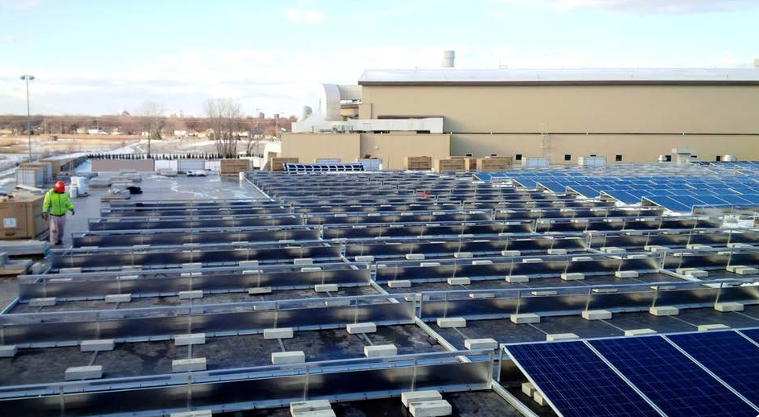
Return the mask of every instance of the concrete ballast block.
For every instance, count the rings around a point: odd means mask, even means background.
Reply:
[[[582,312],[582,318],[589,321],[598,320],[608,320],[612,318],[612,313],[607,310],[586,310]]]
[[[11,358],[15,356],[18,352],[18,349],[16,345],[0,345],[0,358]]]
[[[465,339],[465,347],[470,350],[485,349],[498,349],[498,343],[495,339],[489,338],[482,338],[480,339]]]
[[[34,298],[29,300],[29,307],[38,307],[55,306],[57,301],[56,297],[47,297],[43,298]]]
[[[189,359],[180,359],[172,361],[172,372],[176,373],[180,372],[184,372],[205,371],[207,366],[206,358],[193,358]]]
[[[715,304],[715,310],[722,312],[735,312],[744,311],[745,306],[741,303],[737,302],[721,302]]]
[[[88,352],[111,351],[115,348],[115,341],[112,339],[100,339],[96,340],[88,340],[80,342],[80,352]]]
[[[524,263],[539,263],[543,262],[543,259],[541,258],[525,258],[521,261]]]
[[[514,257],[521,256],[521,251],[515,250],[503,250],[502,252],[501,250],[501,255],[507,257]]]
[[[743,267],[741,268],[736,268],[734,272],[735,273],[739,275],[754,275],[759,273],[759,269],[752,267]]]
[[[202,263],[198,262],[193,262],[195,263],[184,263],[180,266],[183,268],[188,269],[193,268],[197,269],[202,268]]]
[[[257,260],[248,260],[246,261],[242,261],[238,262],[238,265],[241,266],[257,266],[259,265],[259,261]]]
[[[283,364],[304,363],[305,361],[305,353],[302,351],[290,351],[288,352],[275,352],[271,354],[271,358],[272,364],[277,365]]]
[[[313,259],[311,258],[295,258],[293,261],[294,265],[310,265],[314,263]]]
[[[192,334],[175,335],[174,338],[175,346],[201,345],[206,343],[206,337],[205,333],[196,333]]]
[[[526,396],[532,397],[537,390],[533,384],[529,382],[526,382],[522,383],[521,387],[523,394],[528,395]]]
[[[644,328],[640,329],[635,329],[625,330],[624,333],[625,336],[637,336],[654,334],[658,333],[656,331],[648,328]]]
[[[168,416],[170,417],[212,417],[212,411],[210,410],[197,410],[193,411],[173,413]]]
[[[730,329],[730,327],[726,325],[722,324],[705,324],[703,325],[698,325],[697,328],[698,331],[701,332],[716,330],[721,330]]]
[[[346,325],[346,329],[349,334],[359,334],[374,333],[377,331],[377,327],[375,323],[369,322],[364,323],[354,323]]]
[[[402,393],[401,398],[402,404],[407,407],[416,402],[431,401],[438,400],[442,399],[442,395],[438,391],[434,390],[426,390],[422,391],[414,391],[406,392]]]
[[[454,253],[454,258],[462,259],[465,258],[471,258],[473,257],[473,253],[471,252],[456,252],[458,253]]]
[[[548,249],[547,252],[548,254],[553,255],[565,255],[567,254],[567,250],[566,249],[562,249],[556,248],[558,249]]]
[[[473,260],[472,263],[472,265],[489,265],[493,263],[491,260]]]
[[[549,404],[548,403],[542,395],[536,390],[533,395],[533,400],[538,404],[541,406],[546,406]]]
[[[203,297],[203,291],[201,290],[193,290],[189,291],[180,291],[178,294],[179,299],[181,300],[198,299],[202,299]]]
[[[513,283],[525,283],[529,282],[529,276],[525,275],[510,275],[505,278],[506,282]]]
[[[338,291],[338,285],[336,284],[319,284],[315,285],[314,290],[317,292],[334,292]]]
[[[388,281],[388,287],[393,288],[407,288],[411,287],[411,281],[407,280],[391,280],[393,281]]]
[[[66,381],[79,380],[93,379],[97,379],[102,378],[103,374],[102,366],[98,365],[93,366],[88,366],[70,367],[65,370],[64,376]]]
[[[676,271],[679,274],[689,276],[696,278],[708,277],[708,272],[700,269],[694,268],[677,268]]]
[[[131,302],[131,293],[127,293],[125,294],[110,294],[105,296],[105,303],[127,303]]]
[[[571,259],[571,261],[592,261],[593,259],[593,257],[587,256],[573,256]]]
[[[437,323],[438,327],[443,328],[451,328],[466,327],[467,323],[465,318],[461,317],[451,317],[447,318],[438,318]]]
[[[562,273],[561,275],[561,279],[567,281],[585,280],[585,275],[582,273]]]
[[[613,253],[625,253],[626,251],[625,249],[617,247],[602,247],[599,249],[603,252],[615,254]]]
[[[452,414],[452,406],[446,400],[436,400],[432,401],[413,402],[409,408],[409,409],[413,417],[432,417],[447,416]]]
[[[408,260],[423,260],[425,259],[425,255],[423,254],[408,254],[404,257]]]
[[[387,344],[383,345],[364,346],[364,353],[367,358],[377,357],[392,356],[397,355],[397,347],[393,344]]]
[[[254,287],[248,288],[248,293],[249,295],[253,295],[270,294],[272,291],[272,287],[268,286],[266,287]]]
[[[573,333],[557,333],[553,334],[547,334],[546,336],[546,340],[549,341],[553,341],[572,340],[579,339],[579,336]]]
[[[375,258],[373,258],[375,257],[370,255],[366,255],[364,256],[356,256],[355,259],[356,262],[373,262]]]
[[[521,314],[512,314],[510,317],[511,322],[518,324],[527,324],[540,323],[541,319],[539,315],[532,313],[525,313]]]
[[[674,316],[679,315],[679,309],[675,307],[671,306],[654,306],[649,309],[649,313],[655,316]]]
[[[279,339],[289,339],[294,337],[294,332],[293,328],[270,328],[268,329],[264,329],[264,339],[268,340]]]
[[[621,271],[621,270],[615,272],[615,277],[620,278],[638,278],[640,274],[636,271]]]
[[[304,413],[314,412],[319,411],[332,411],[331,403],[327,400],[314,400],[312,401],[305,401],[293,402],[289,404],[290,412],[293,417],[305,415]]]
[[[466,277],[460,277],[456,278],[448,278],[447,281],[448,285],[468,285],[471,283],[470,278]]]

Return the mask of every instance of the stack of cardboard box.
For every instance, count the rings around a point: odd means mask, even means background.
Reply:
[[[462,159],[456,159],[452,158],[450,159],[439,159],[435,160],[435,166],[434,168],[436,172],[460,172],[466,170],[466,160]]]
[[[428,156],[409,156],[404,158],[404,170],[432,170],[432,158]]]
[[[40,195],[15,194],[3,197],[0,201],[0,220],[2,220],[2,231],[1,236],[6,239],[34,239],[48,230],[48,223],[42,217],[42,207],[44,196]]]
[[[503,171],[508,169],[510,165],[514,162],[512,157],[487,157],[478,159],[477,166],[479,171]]]
[[[222,159],[220,162],[220,175],[236,175],[240,172],[246,172],[250,170],[250,160],[246,159]]]
[[[299,163],[299,158],[295,157],[274,157],[270,159],[270,169],[273,171],[284,171],[284,164],[289,163]]]
[[[461,159],[465,161],[464,170],[467,171],[473,171],[477,169],[477,159],[473,157],[463,156],[451,156],[451,159]]]

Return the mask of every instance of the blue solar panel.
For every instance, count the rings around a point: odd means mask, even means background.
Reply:
[[[657,412],[622,379],[585,345],[581,342],[562,342],[515,345],[506,347],[511,356],[523,369],[562,415],[566,417],[659,416]]]
[[[670,339],[707,368],[754,404],[759,404],[759,347],[734,331],[720,331],[718,332],[695,333],[670,336]]]
[[[759,343],[759,329],[753,329],[751,330],[741,330],[741,334],[742,333],[757,343]]]
[[[589,342],[620,371],[629,380],[660,408],[666,414],[672,417],[689,417],[693,416],[712,417],[755,417],[758,412],[745,402],[661,337],[642,337],[598,340]]]

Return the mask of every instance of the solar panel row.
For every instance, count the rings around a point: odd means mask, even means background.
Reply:
[[[759,413],[759,352],[759,329],[739,333],[734,331],[705,332],[667,336],[648,336],[550,343],[521,344],[505,346],[509,355],[532,381],[560,415],[567,417],[649,415],[686,416],[722,417],[737,416],[756,417]]]
[[[544,188],[554,192],[562,192],[571,191],[588,198],[595,198],[605,195],[627,204],[634,204],[646,201],[679,212],[690,212],[694,207],[711,206],[759,206],[759,182],[755,179],[757,175],[726,175],[715,171],[725,171],[718,169],[711,169],[702,171],[699,175],[675,176],[671,177],[647,175],[628,177],[606,176],[589,176],[582,172],[572,171],[519,171],[503,173],[476,174],[476,177],[484,181],[498,181],[511,180],[528,188]],[[759,164],[744,164],[750,168],[753,174],[759,173]]]

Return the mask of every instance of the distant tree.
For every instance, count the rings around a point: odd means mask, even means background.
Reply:
[[[144,118],[143,126],[145,131],[149,132],[148,139],[147,156],[150,157],[151,153],[151,142],[153,139],[158,140],[162,140],[162,130],[165,123],[165,119],[163,116],[164,110],[163,106],[158,103],[151,101],[145,101],[140,108],[138,114]]]
[[[210,137],[215,143],[217,151],[223,158],[232,158],[236,155],[239,136],[234,133],[239,131],[241,126],[242,113],[240,103],[234,100],[225,98],[220,98],[216,99],[210,99],[206,102],[205,111],[209,122],[209,126],[212,131]]]

